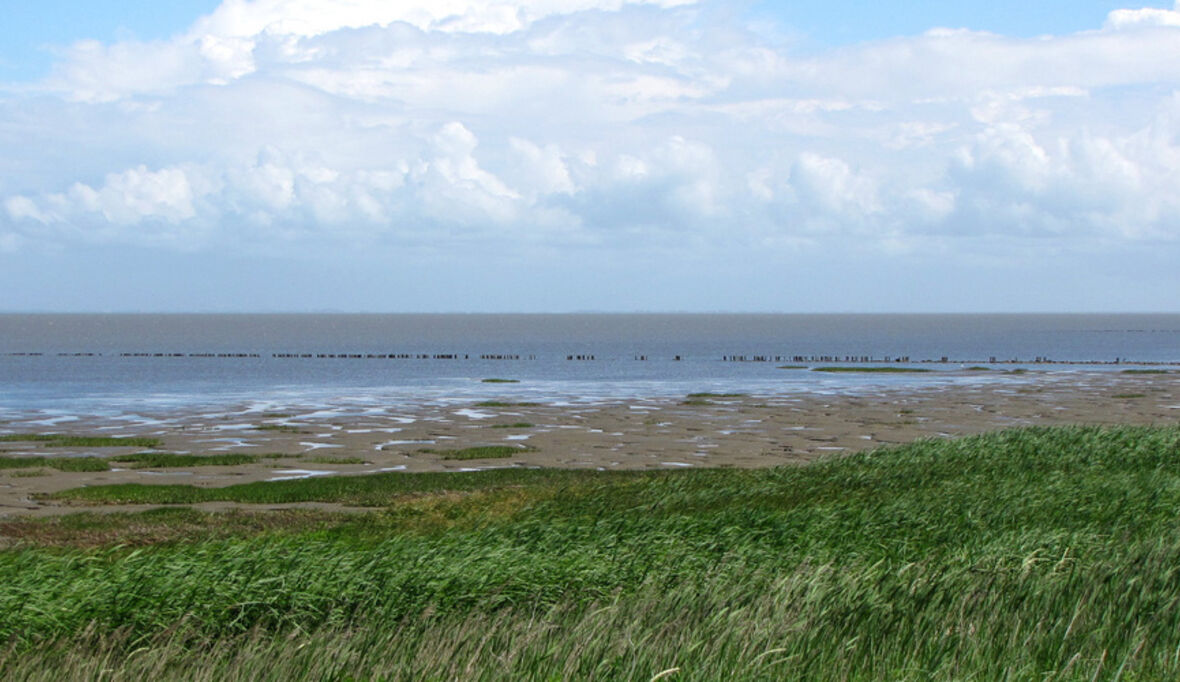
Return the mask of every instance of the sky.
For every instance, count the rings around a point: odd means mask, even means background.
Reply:
[[[54,0],[9,7],[0,29],[0,311],[418,312],[723,311],[782,312],[1180,312],[1180,4],[1074,0],[892,3],[689,0],[199,0],[70,3]]]

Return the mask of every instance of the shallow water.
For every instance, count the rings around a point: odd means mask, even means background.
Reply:
[[[964,365],[996,362],[997,371],[1025,367],[1040,371],[1069,373],[1122,370],[1130,363],[1180,362],[1180,315],[1163,315],[0,315],[0,418],[38,418],[26,424],[46,429],[84,415],[118,416],[142,426],[173,410],[218,408],[253,416],[296,408],[314,418],[384,417],[399,407],[452,406],[490,399],[575,405],[617,400],[681,396],[693,392],[739,392],[757,395],[844,394],[895,388],[1011,383],[1017,378],[999,371],[967,372]],[[780,364],[837,365],[851,356],[877,364],[902,358],[931,372],[916,374],[827,374],[779,368]],[[484,383],[492,378],[516,379],[520,383]]]

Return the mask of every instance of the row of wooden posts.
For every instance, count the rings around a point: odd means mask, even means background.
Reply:
[[[991,356],[986,359],[971,360],[955,359],[945,356],[935,359],[912,359],[909,355],[876,357],[869,355],[805,355],[735,354],[721,356],[721,361],[762,363],[767,362],[867,364],[892,364],[896,363],[917,364],[983,364],[1000,365],[1023,364],[1114,365],[1127,364],[1151,366],[1180,366],[1180,361],[1131,361],[1120,357],[1110,361],[1093,360],[1089,361],[1062,360],[1052,359],[1047,356],[1036,356],[1031,360]],[[282,359],[371,359],[394,360],[471,360],[471,354],[449,353],[270,353],[268,357]],[[264,354],[253,352],[197,353],[163,352],[122,352],[113,355],[123,358],[261,358]],[[47,355],[62,357],[102,357],[102,352],[7,352],[0,355],[11,357],[39,357]],[[535,354],[484,354],[474,356],[482,361],[508,361],[537,360]],[[598,358],[593,354],[566,354],[565,361],[594,361]],[[650,356],[643,354],[631,356],[634,361],[648,361]],[[681,361],[684,356],[674,355],[672,361]]]

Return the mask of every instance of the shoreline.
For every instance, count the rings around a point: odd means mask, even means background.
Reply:
[[[202,455],[235,454],[256,456],[253,461],[233,465],[144,468],[113,462],[109,471],[70,472],[44,467],[0,470],[0,517],[52,515],[92,509],[35,500],[35,496],[80,486],[125,483],[170,483],[217,487],[247,482],[399,471],[469,471],[508,466],[616,470],[728,467],[752,468],[799,464],[826,457],[929,438],[947,438],[1021,426],[1072,424],[1168,424],[1180,419],[1180,374],[1119,374],[1115,373],[1022,374],[1019,381],[925,386],[872,386],[858,392],[757,395],[705,394],[561,404],[529,402],[527,397],[410,406],[352,405],[266,413],[251,408],[183,411],[142,417],[137,423],[122,417],[79,416],[77,420],[37,424],[11,418],[0,423],[2,432],[157,438],[161,443],[151,451]],[[0,442],[0,457],[94,457],[110,459],[145,451],[144,447],[49,447],[39,442]],[[514,447],[505,457],[452,459],[460,449],[484,447]],[[118,506],[104,506],[101,511],[128,511]]]

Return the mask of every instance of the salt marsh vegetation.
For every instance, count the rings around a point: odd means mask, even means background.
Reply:
[[[60,501],[181,505],[218,500],[249,504],[304,502],[372,507],[368,514],[305,510],[207,513],[177,506],[147,513],[6,521],[0,527],[8,547],[0,552],[0,676],[21,679],[85,677],[100,669],[123,678],[348,679],[648,679],[665,672],[665,679],[1176,679],[1180,670],[1180,427],[1031,427],[951,440],[926,440],[796,467],[629,472],[505,469],[459,474],[381,474],[248,484],[217,489],[178,485],[94,486],[60,493]]]

